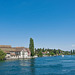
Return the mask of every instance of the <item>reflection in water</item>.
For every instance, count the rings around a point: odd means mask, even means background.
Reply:
[[[21,60],[20,62],[20,66],[22,66],[22,68],[21,69],[27,72],[30,72],[30,75],[35,75],[35,67],[34,69],[35,62],[34,64],[35,60],[36,59],[24,59],[26,60]]]
[[[31,60],[24,59],[26,60],[21,60],[20,63],[21,66],[30,66],[30,65],[29,61]]]
[[[35,75],[35,68],[34,67],[35,63],[35,59],[31,59],[31,66],[30,64],[31,68],[30,67],[31,71],[31,75]]]
[[[6,61],[0,61],[0,66],[2,66],[5,62]]]

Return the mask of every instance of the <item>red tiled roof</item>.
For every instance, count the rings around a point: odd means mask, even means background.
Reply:
[[[16,50],[14,51],[20,51],[24,49],[24,47],[16,47],[12,48]]]
[[[30,48],[20,47],[12,47],[9,45],[0,45],[0,49],[4,51],[6,53],[11,53],[9,52],[13,51],[15,52],[24,50],[28,51],[29,55],[31,53],[29,49]]]
[[[11,45],[0,45],[0,48],[11,48]]]

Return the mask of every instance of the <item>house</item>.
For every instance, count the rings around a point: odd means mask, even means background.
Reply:
[[[44,54],[42,55],[49,54],[49,51],[46,51],[41,53]]]
[[[20,47],[12,47],[9,45],[0,45],[0,49],[4,51],[6,54],[6,59],[15,59],[26,58],[30,58],[31,54],[31,53],[29,49],[30,48]]]

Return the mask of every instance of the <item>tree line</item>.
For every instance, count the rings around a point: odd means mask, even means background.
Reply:
[[[66,55],[75,55],[75,50],[68,51],[64,51],[60,49],[49,49],[39,48],[35,49],[37,48],[34,49],[34,41],[31,37],[30,39],[29,48],[31,52],[31,56],[34,57],[32,56],[37,55],[39,57],[43,57],[41,56],[46,55],[50,56],[51,54],[51,56],[58,55],[63,55],[61,54]],[[4,60],[5,59],[6,53],[4,53],[0,48],[0,60]]]
[[[73,50],[75,49],[71,50],[71,55],[75,55],[75,50]]]
[[[40,57],[41,56],[46,55],[50,56],[51,54],[51,56],[56,55],[68,55],[75,54],[75,50],[71,51],[64,51],[60,49],[49,49],[39,48],[35,49],[37,48],[34,49],[34,41],[31,37],[30,40],[29,48],[31,52],[31,56],[32,56],[36,55]]]

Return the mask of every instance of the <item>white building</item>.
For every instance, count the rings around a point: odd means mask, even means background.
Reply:
[[[28,49],[30,48],[20,47],[13,47],[6,45],[0,45],[0,49],[4,51],[6,54],[6,59],[17,59],[24,58],[22,59],[26,58],[30,58],[31,54],[30,50]]]

